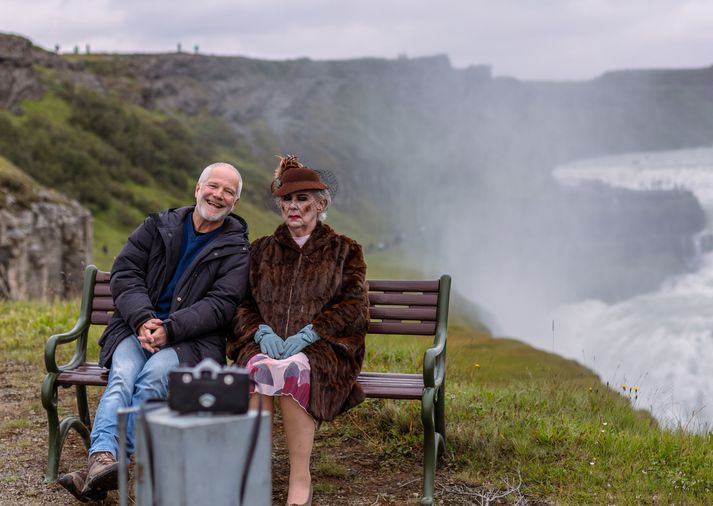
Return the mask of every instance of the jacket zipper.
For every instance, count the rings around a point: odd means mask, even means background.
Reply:
[[[302,256],[302,252],[300,252],[297,265],[290,288],[288,299],[288,306],[286,318],[286,323],[285,330],[283,335],[283,339],[286,339],[288,337],[287,334],[290,322],[291,303],[294,285],[295,283],[300,269]]]

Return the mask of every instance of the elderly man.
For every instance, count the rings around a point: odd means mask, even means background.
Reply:
[[[139,405],[149,398],[163,398],[167,395],[168,372],[180,364],[193,365],[208,357],[225,364],[225,342],[232,315],[247,291],[249,260],[248,230],[246,222],[232,212],[240,197],[243,182],[239,172],[228,163],[215,163],[205,168],[195,187],[196,205],[151,214],[131,235],[113,264],[110,283],[116,310],[99,342],[101,349],[99,364],[109,368],[109,382],[99,404],[92,429],[87,468],[63,476],[59,482],[77,498],[83,501],[106,497],[106,491],[116,489],[118,480],[118,436],[117,413],[119,408]],[[130,454],[134,448],[134,422],[130,416],[127,429],[127,447]]]

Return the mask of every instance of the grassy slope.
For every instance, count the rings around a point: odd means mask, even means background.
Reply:
[[[629,401],[635,392],[618,393],[603,385],[593,373],[580,365],[510,339],[496,339],[458,323],[457,316],[449,331],[447,411],[449,462],[466,481],[499,489],[520,483],[524,494],[558,504],[706,504],[713,489],[713,435],[696,435],[661,429],[647,413],[633,409]],[[357,424],[365,426],[364,432],[374,435],[383,431],[388,435],[385,439],[375,436],[370,442],[375,449],[409,458],[415,445],[420,443],[418,413],[401,403],[368,402],[366,407],[348,415],[333,431],[351,432]],[[410,371],[413,363],[421,365],[421,352],[412,347],[409,340],[391,339],[386,343],[383,339],[371,337],[368,346],[367,368]]]
[[[629,400],[636,392],[618,393],[601,384],[596,376],[580,365],[510,339],[495,339],[466,325],[460,315],[453,315],[449,329],[447,411],[449,454],[448,465],[462,480],[502,490],[519,483],[522,494],[558,504],[705,504],[713,490],[713,435],[696,435],[677,430],[662,430],[647,413],[633,409]],[[417,403],[371,400],[323,428],[333,438],[359,438],[376,454],[383,454],[385,459],[420,459],[422,439]],[[71,328],[78,306],[77,300],[49,304],[34,302],[0,302],[0,356],[28,363],[42,369],[41,350],[47,335]],[[369,337],[365,370],[415,371],[421,366],[422,350],[429,345],[429,338],[395,338]],[[372,264],[376,275],[388,276],[391,272],[385,253]],[[96,339],[91,340],[90,355],[97,355]],[[67,349],[63,357],[69,358],[71,350]]]
[[[31,178],[3,157],[0,157],[0,183],[4,189],[6,184],[12,184],[12,189],[24,189],[34,195],[33,187],[37,185]]]

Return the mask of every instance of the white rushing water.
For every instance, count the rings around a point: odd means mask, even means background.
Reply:
[[[580,361],[598,373],[602,380],[619,389],[624,384],[637,407],[648,409],[664,424],[670,426],[684,425],[688,430],[703,431],[713,429],[713,251],[701,254],[692,272],[667,279],[657,291],[636,296],[611,305],[597,300],[588,300],[557,308],[552,316],[555,328],[552,343],[534,343],[541,347]],[[707,227],[713,227],[713,147],[656,153],[645,153],[583,161],[556,168],[553,173],[560,184],[573,185],[596,181],[607,185],[635,190],[668,189],[680,188],[690,190],[700,202],[707,215]],[[710,240],[710,231],[701,233]]]

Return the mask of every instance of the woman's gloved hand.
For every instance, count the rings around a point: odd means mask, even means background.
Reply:
[[[303,350],[307,346],[319,340],[320,337],[313,328],[313,324],[308,324],[296,334],[287,338],[284,342],[284,349],[281,358],[284,359],[296,354]]]
[[[274,332],[270,326],[264,324],[260,324],[255,334],[254,339],[256,343],[260,345],[261,352],[274,359],[278,359],[282,358],[286,342]]]

